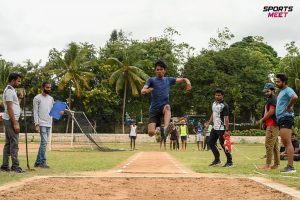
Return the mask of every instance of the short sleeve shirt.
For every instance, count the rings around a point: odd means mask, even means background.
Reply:
[[[288,87],[284,88],[286,89],[281,90],[277,98],[276,113],[277,122],[281,118],[290,116],[292,117],[294,116],[294,112],[286,112],[285,110],[288,105],[289,102],[291,98],[294,94],[296,94],[292,88]]]
[[[171,86],[175,84],[176,80],[176,78],[172,77],[164,77],[162,78],[152,77],[146,81],[145,85],[151,88],[153,88],[153,90],[151,93],[151,99],[150,112],[153,112],[161,110],[165,105],[169,103],[169,91]]]
[[[196,127],[196,131],[197,135],[203,135],[203,128],[201,126],[197,126],[199,127]]]
[[[267,114],[270,109],[271,108],[272,108],[276,109],[277,97],[273,95],[270,98],[269,97],[265,106],[265,109],[264,116]],[[275,126],[276,124],[276,120],[273,120],[275,119],[271,116],[270,118],[266,119],[266,121],[265,122],[267,126]]]
[[[224,122],[224,118],[225,116],[229,116],[229,108],[228,104],[224,102],[225,101],[219,102],[215,101],[212,106],[213,118],[213,126],[214,130],[225,130]]]
[[[18,121],[21,113],[21,110],[18,98],[15,90],[13,86],[7,85],[7,86],[4,91],[3,96],[3,101],[5,110],[3,115],[3,119],[8,120],[10,120],[10,118],[7,111],[7,103],[8,101],[13,103],[13,110],[16,121],[17,119]]]

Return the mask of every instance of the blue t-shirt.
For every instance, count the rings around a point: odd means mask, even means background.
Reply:
[[[196,131],[197,135],[203,135],[203,128],[200,126],[199,125],[196,129],[197,133]]]
[[[294,112],[286,112],[285,110],[288,105],[289,102],[291,98],[294,94],[296,94],[292,88],[288,87],[284,88],[286,89],[281,90],[277,98],[276,112],[276,116],[277,120],[278,120],[283,117],[290,116],[294,116]]]
[[[155,112],[153,111],[161,110],[165,105],[169,103],[169,92],[170,86],[174,85],[176,81],[176,78],[172,77],[162,77],[164,78],[151,77],[146,81],[145,85],[150,86],[148,87],[153,88],[153,91],[151,93],[151,99],[150,112]]]

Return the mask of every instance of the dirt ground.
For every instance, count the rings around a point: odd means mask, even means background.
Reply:
[[[225,199],[238,200],[242,199],[273,200],[287,200],[292,198],[286,195],[257,184],[256,182],[243,179],[237,179],[201,178],[146,178],[140,177],[138,178],[51,178],[34,181],[16,190],[6,191],[0,192],[0,199],[18,200],[22,200],[26,199],[31,200],[47,199],[51,200],[64,199],[96,199],[115,200],[124,199],[137,200],[141,199],[148,200],[163,200],[186,199],[192,200],[205,199]]]
[[[4,189],[0,187],[0,199],[18,200],[75,199],[93,199],[116,200],[125,199],[136,200],[140,199],[147,200],[164,200],[187,199],[191,200],[198,199],[225,199],[238,200],[242,199],[275,200],[287,200],[294,199],[290,196],[269,188],[252,180],[240,178],[226,178],[225,176],[213,177],[208,174],[201,174],[195,173],[186,168],[167,153],[161,152],[141,152],[134,155],[124,162],[107,172],[88,172],[82,173],[75,177],[55,177],[41,178],[10,186]]]

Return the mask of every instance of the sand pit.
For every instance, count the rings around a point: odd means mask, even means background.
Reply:
[[[51,178],[36,180],[28,184],[14,190],[0,192],[0,199],[18,200],[22,200],[26,199],[30,200],[49,199],[53,200],[62,199],[103,199],[108,200],[127,199],[136,200],[140,199],[149,200],[162,200],[187,199],[191,200],[202,199],[226,199],[237,200],[241,199],[282,200],[287,200],[293,198],[279,192],[268,188],[253,181],[245,179],[194,178],[148,178],[137,177],[133,178]]]
[[[190,200],[207,199],[225,199],[238,200],[242,199],[281,200],[297,199],[289,195],[278,191],[252,180],[245,178],[229,178],[222,175],[212,177],[212,175],[195,173],[185,168],[182,164],[166,153],[158,152],[142,152],[135,155],[108,172],[88,172],[80,174],[76,177],[56,177],[40,178],[29,181],[25,181],[21,184],[15,185],[4,189],[0,187],[0,199],[18,200],[22,200],[26,199],[30,200],[59,199],[95,199],[114,200],[125,199],[136,200],[140,199],[145,200],[167,200],[186,199]]]

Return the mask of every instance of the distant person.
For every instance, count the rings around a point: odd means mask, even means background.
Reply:
[[[135,122],[134,120],[130,126],[130,131],[129,135],[130,141],[130,150],[135,150],[135,143],[137,136],[137,127]]]
[[[7,172],[12,171],[18,173],[23,173],[25,172],[19,165],[18,153],[19,149],[19,136],[20,130],[19,119],[21,112],[20,104],[25,95],[25,91],[21,92],[18,97],[17,95],[16,88],[20,86],[22,79],[22,75],[15,73],[10,73],[8,79],[8,84],[4,90],[3,95],[3,102],[4,106],[3,121],[5,129],[5,144],[3,150],[3,159],[1,167],[1,171]],[[12,163],[11,169],[9,167],[9,157],[11,157]]]
[[[204,130],[200,122],[199,122],[197,126],[196,126],[194,130],[193,130],[196,135],[196,139],[198,151],[203,150],[204,150]],[[200,148],[201,145],[201,150]]]
[[[293,157],[295,161],[295,156],[297,157],[300,153],[300,147],[299,140],[296,136],[295,133],[292,133],[292,136],[291,140],[293,148]],[[287,152],[285,147],[282,147],[280,150],[280,159],[283,160],[287,160]]]
[[[179,150],[180,148],[180,142],[179,144],[180,136],[180,125],[176,124],[176,127],[175,125],[178,135],[176,142],[176,149]]]
[[[183,125],[182,123],[179,128],[180,132],[181,142],[182,146],[182,150],[186,151],[187,147],[187,139],[189,135],[188,127],[185,122],[186,121],[183,121]]]
[[[170,138],[170,150],[173,150],[171,149],[176,150],[177,148],[177,143],[179,135],[176,127],[174,124],[172,124]]]
[[[146,82],[145,85],[141,91],[142,94],[151,93],[150,117],[148,127],[148,132],[149,136],[153,136],[155,133],[155,128],[161,124],[161,118],[164,118],[164,134],[169,135],[167,130],[170,122],[171,116],[171,108],[169,104],[169,93],[170,87],[176,83],[181,83],[185,82],[187,91],[191,90],[192,88],[190,81],[186,78],[164,77],[167,71],[167,65],[162,61],[157,61],[154,65],[155,75],[157,76],[149,78]]]
[[[280,163],[280,160],[278,143],[279,130],[277,125],[275,112],[276,108],[277,98],[275,94],[275,87],[273,83],[266,83],[263,90],[264,93],[267,98],[267,101],[264,107],[264,111],[263,116],[259,121],[260,127],[262,129],[266,129],[265,145],[266,149],[266,164],[260,168],[263,170],[277,169]],[[271,163],[274,156],[274,165],[271,166]]]
[[[210,135],[212,128],[213,128],[212,125],[210,125],[207,123],[206,122],[204,126],[205,130],[204,128],[205,136],[204,149],[205,151],[206,147],[208,152],[210,149],[209,143]]]
[[[281,140],[287,151],[288,164],[285,168],[280,171],[283,173],[295,173],[296,171],[293,164],[293,153],[294,153],[292,144],[291,140],[292,134],[292,128],[294,124],[294,116],[293,105],[297,102],[298,98],[297,94],[296,94],[292,88],[288,87],[287,82],[288,84],[288,77],[284,74],[277,74],[276,77],[276,85],[280,90],[280,92],[277,98],[276,111],[276,115],[277,123],[279,127]]]
[[[162,124],[160,128],[160,149],[162,149],[162,143],[164,146],[164,150],[166,150],[166,145],[167,135],[165,133],[164,124]]]
[[[223,149],[227,159],[227,162],[222,166],[225,167],[232,167],[233,165],[232,156],[230,152],[225,149],[224,144],[224,140],[223,135],[229,135],[229,107],[227,103],[225,103],[224,98],[224,91],[221,89],[216,89],[214,94],[215,98],[215,101],[212,106],[212,113],[208,122],[210,125],[213,121],[213,128],[210,135],[209,145],[214,155],[214,159],[213,162],[208,166],[216,166],[221,164],[220,155],[220,154],[216,145],[218,139]]]

